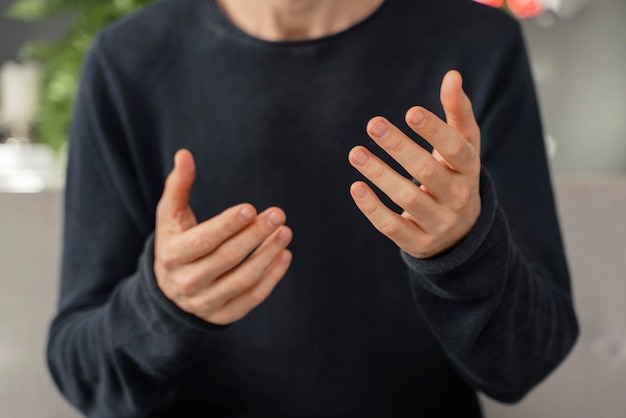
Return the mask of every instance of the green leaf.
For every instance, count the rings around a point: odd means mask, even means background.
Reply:
[[[47,4],[46,0],[18,0],[7,9],[6,15],[11,18],[28,21],[40,19],[47,16]]]
[[[70,24],[60,40],[44,42],[32,40],[25,42],[20,51],[22,57],[35,59],[41,62],[44,70],[42,92],[35,124],[35,139],[50,145],[55,149],[60,150],[67,141],[71,117],[78,85],[79,74],[83,59],[91,44],[96,33],[109,23],[148,4],[152,3],[156,0],[16,0],[5,13],[11,18],[28,21],[43,20],[56,15],[65,14],[70,17]]]

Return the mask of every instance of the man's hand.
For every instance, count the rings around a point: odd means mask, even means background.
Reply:
[[[189,205],[189,196],[195,177],[195,165],[191,152],[181,149],[175,156],[175,166],[166,181],[163,194],[157,207],[156,220],[154,270],[158,285],[165,295],[182,309],[211,323],[223,325],[237,321],[266,299],[285,273],[292,259],[291,253],[286,248],[292,237],[292,231],[285,225],[285,213],[279,208],[270,208],[258,215],[251,204],[236,205],[199,225]]]
[[[480,161],[480,131],[473,114],[471,103],[463,91],[461,75],[455,71],[450,71],[444,77],[441,87],[441,101],[445,112],[447,123],[422,107],[413,107],[406,113],[406,121],[411,129],[428,141],[435,149],[429,153],[382,117],[375,117],[368,123],[367,132],[374,141],[403,167],[412,176],[420,182],[420,186],[395,171],[364,147],[358,146],[352,149],[349,155],[350,163],[392,200],[405,211],[400,215],[385,206],[365,182],[356,182],[350,187],[351,194],[357,206],[377,229],[408,253],[418,258],[432,257],[449,249],[460,242],[469,232],[478,218],[481,208],[479,189]]]

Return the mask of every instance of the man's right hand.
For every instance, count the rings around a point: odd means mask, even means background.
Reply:
[[[174,168],[167,178],[162,196],[157,206],[156,219],[154,270],[158,285],[165,295],[183,310],[214,324],[225,325],[239,320],[266,299],[283,276],[291,263],[292,255],[286,248],[292,237],[292,231],[284,224],[286,217],[281,209],[272,207],[257,215],[255,208],[249,204],[237,205],[206,221],[198,223],[189,205],[189,196],[195,177],[195,166],[192,154],[186,150],[176,152]]]

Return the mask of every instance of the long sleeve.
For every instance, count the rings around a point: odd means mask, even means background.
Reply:
[[[503,402],[516,402],[546,376],[564,359],[578,336],[578,326],[574,311],[567,266],[557,218],[534,89],[522,38],[519,34],[513,40],[510,55],[493,69],[491,88],[476,89],[475,106],[483,140],[481,184],[482,212],[474,228],[461,244],[445,254],[429,259],[420,260],[402,253],[412,273],[412,286],[418,305],[451,361],[470,385]]]
[[[270,417],[379,416],[481,416],[475,388],[503,400],[515,400],[557,365],[576,338],[576,325],[535,100],[522,42],[507,32],[499,39],[492,35],[512,29],[512,20],[492,9],[462,0],[423,2],[389,0],[367,20],[341,34],[300,42],[264,42],[234,27],[214,1],[170,0],[157,2],[102,31],[85,62],[71,130],[59,309],[49,330],[48,361],[53,376],[62,393],[84,413],[94,417],[157,416],[266,416]],[[395,245],[373,228],[350,199],[348,188],[358,175],[345,159],[350,149],[366,139],[364,125],[373,114],[387,115],[395,124],[416,101],[435,111],[441,77],[450,67],[461,70],[483,134],[482,213],[478,223],[464,242],[447,254],[423,261],[405,257],[411,279]],[[153,273],[155,210],[177,149],[192,151],[198,171],[189,201],[199,223],[238,203],[248,202],[261,211],[270,206],[281,206],[295,235],[289,249],[295,254],[288,272],[268,298],[242,319],[226,327],[213,326],[181,310],[160,292]]]
[[[66,191],[64,237],[59,311],[50,328],[48,351],[48,360],[54,379],[67,398],[89,416],[144,416],[168,404],[177,393],[179,374],[219,329],[181,311],[163,295],[157,287],[153,272],[153,247],[152,228],[154,216],[138,185],[130,179],[136,178],[124,140],[128,133],[122,116],[116,111],[115,92],[108,84],[96,43],[85,63],[72,129]]]

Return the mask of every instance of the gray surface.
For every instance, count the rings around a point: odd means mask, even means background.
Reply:
[[[61,212],[61,198],[59,193],[21,194],[0,193],[0,417],[39,417],[70,418],[77,415],[58,394],[49,377],[45,364],[44,342],[48,324],[56,302],[56,282],[57,278]]]

